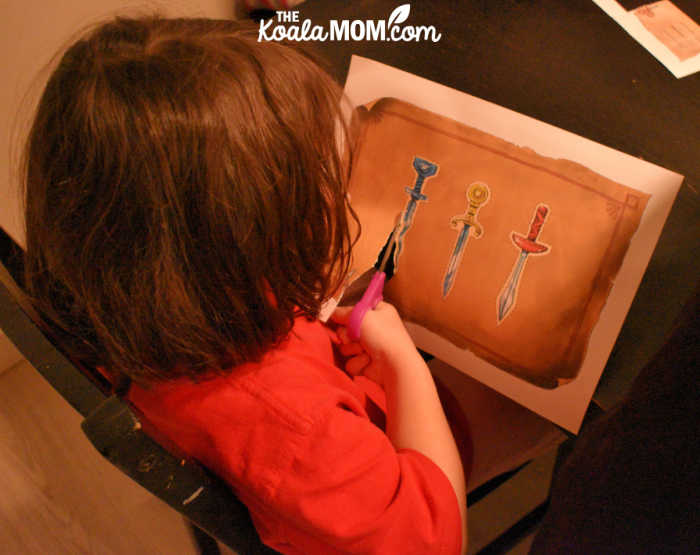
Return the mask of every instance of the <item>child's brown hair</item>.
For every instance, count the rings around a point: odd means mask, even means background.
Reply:
[[[295,315],[316,316],[322,301],[331,295],[347,271],[351,247],[346,196],[349,163],[338,147],[340,89],[309,54],[298,48],[277,43],[258,43],[255,31],[232,21],[118,18],[97,28],[68,49],[50,78],[41,99],[25,152],[25,208],[27,236],[27,288],[39,309],[58,332],[62,346],[79,361],[107,366],[139,381],[204,373],[257,359],[290,331]]]

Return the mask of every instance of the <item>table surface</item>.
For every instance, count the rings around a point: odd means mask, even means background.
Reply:
[[[700,72],[679,80],[590,0],[442,0],[411,3],[409,25],[434,25],[442,35],[440,42],[398,43],[359,41],[313,43],[313,47],[329,62],[331,71],[342,84],[345,79],[352,53],[380,61],[500,105],[680,173],[686,176],[593,399],[606,410],[622,398],[639,372],[664,343],[674,321],[700,281]],[[363,0],[348,2],[309,0],[299,7],[301,21],[307,18],[327,28],[329,19],[385,19],[401,3],[396,0]],[[700,21],[700,2],[681,0],[674,2],[696,21]]]

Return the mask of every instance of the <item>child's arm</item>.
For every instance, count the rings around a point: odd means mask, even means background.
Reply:
[[[394,307],[386,303],[381,303],[372,311],[368,311],[362,322],[360,342],[351,342],[344,327],[339,332],[342,343],[340,350],[344,356],[350,357],[345,368],[352,375],[362,374],[384,386],[387,400],[387,435],[397,449],[410,448],[428,457],[444,472],[451,484],[457,497],[462,521],[462,552],[466,551],[467,539],[466,516],[466,488],[460,456],[440,402],[430,371],[414,345]],[[336,310],[332,319],[342,325],[346,324],[352,308],[344,307]]]

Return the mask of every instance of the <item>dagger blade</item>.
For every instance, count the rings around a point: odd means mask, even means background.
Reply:
[[[499,297],[498,306],[498,322],[500,323],[508,314],[513,307],[517,290],[517,286],[521,276],[524,265],[529,253],[525,251],[522,251],[516,263],[509,279],[503,291]]]
[[[394,254],[395,265],[401,253],[403,246],[404,237],[412,225],[416,210],[416,201],[412,199],[403,213],[402,218],[400,231],[397,238],[395,256]]]
[[[470,225],[464,224],[460,232],[453,251],[444,280],[443,281],[442,294],[443,298],[447,297],[454,283],[455,278],[461,262],[465,247],[468,241],[469,235]]]

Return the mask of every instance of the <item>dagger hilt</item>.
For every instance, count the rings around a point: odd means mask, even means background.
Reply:
[[[512,239],[518,248],[529,254],[536,254],[545,252],[549,250],[549,246],[536,241],[540,233],[549,210],[547,206],[543,204],[539,204],[537,208],[529,229],[528,235],[526,236],[513,232]]]
[[[457,229],[460,224],[470,226],[474,231],[476,238],[483,234],[483,228],[480,223],[476,220],[478,209],[489,199],[489,190],[486,184],[479,182],[475,182],[469,186],[467,191],[468,207],[465,213],[451,218],[450,223],[453,228]]]
[[[406,192],[410,195],[413,200],[420,201],[427,200],[427,196],[421,193],[424,180],[429,177],[435,175],[438,169],[438,165],[416,156],[413,161],[413,168],[418,174],[413,187],[405,187]]]

